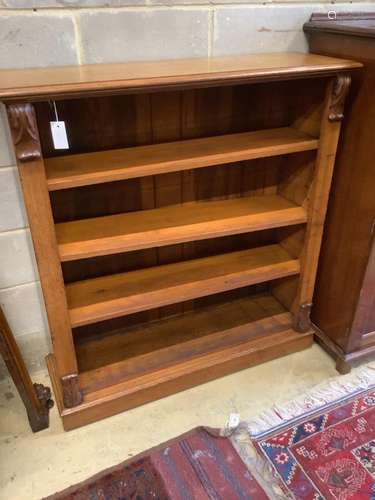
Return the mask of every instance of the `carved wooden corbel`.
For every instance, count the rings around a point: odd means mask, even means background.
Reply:
[[[63,396],[64,408],[72,408],[81,404],[83,400],[83,396],[79,386],[79,379],[77,374],[72,374],[61,377],[61,383]]]
[[[47,411],[53,407],[54,403],[52,399],[51,390],[50,388],[43,385],[44,384],[37,383],[33,383],[37,396],[41,403],[43,408]]]
[[[342,121],[344,117],[343,111],[346,97],[348,93],[351,81],[351,77],[347,75],[338,75],[335,80],[332,92],[332,96],[328,116],[329,121],[333,122]]]
[[[7,107],[8,118],[17,158],[19,162],[28,162],[40,159],[41,157],[41,148],[38,131],[34,108],[32,104],[28,103],[24,103],[20,104],[9,104]]]
[[[295,317],[295,323],[294,328],[297,332],[304,333],[305,333],[310,330],[311,326],[311,322],[310,317],[312,307],[312,303],[304,303],[306,304],[301,304],[297,313]]]
[[[36,428],[39,430],[49,427],[49,411],[54,405],[51,393],[51,389],[39,383],[34,383],[33,386],[38,399],[40,402],[40,409],[37,421],[34,420],[31,424],[33,429]],[[30,423],[33,416],[28,412]]]

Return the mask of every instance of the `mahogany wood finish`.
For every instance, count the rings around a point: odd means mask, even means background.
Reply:
[[[53,404],[51,397],[51,390],[43,385],[38,383],[33,384],[20,351],[4,314],[0,306],[0,353],[3,358],[15,385],[25,406],[32,431],[37,432],[49,427],[49,411]]]
[[[226,58],[0,72],[0,96],[7,104],[22,183],[53,338],[54,354],[47,359],[59,409],[67,430],[163,396],[311,345],[312,339],[309,316],[324,219],[345,97],[352,71],[361,66],[356,62],[302,54],[261,55]],[[70,152],[54,150],[49,127],[52,99],[56,99],[60,118],[66,122]]]
[[[329,20],[326,15],[313,14],[311,20],[305,26],[312,52],[331,56],[352,57],[364,64],[363,70],[353,74],[353,83],[349,96],[349,103],[343,125],[343,132],[336,162],[336,168],[330,200],[319,267],[312,317],[318,328],[318,337],[323,345],[337,360],[337,369],[343,373],[347,373],[353,360],[360,359],[375,352],[375,246],[373,237],[375,217],[375,199],[374,195],[375,173],[373,162],[375,151],[373,132],[375,125],[375,99],[373,89],[375,73],[375,13],[338,13],[336,20]]]

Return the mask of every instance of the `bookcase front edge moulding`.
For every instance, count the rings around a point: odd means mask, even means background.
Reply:
[[[359,63],[316,55],[287,53],[222,58],[0,71],[0,98],[6,105],[54,348],[47,362],[64,428],[71,429],[227,374],[311,346],[313,336],[309,316],[328,197],[350,72],[361,67]],[[60,119],[66,122],[70,151],[54,150],[49,125],[54,118],[53,100]]]

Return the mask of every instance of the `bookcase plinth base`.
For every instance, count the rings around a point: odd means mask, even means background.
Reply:
[[[239,345],[228,347],[224,350],[191,360],[183,365],[170,366],[137,378],[129,380],[86,394],[83,403],[73,408],[64,408],[59,380],[53,354],[48,355],[46,359],[59,411],[65,430],[71,430],[175,393],[179,392],[237,371],[245,369],[288,354],[303,350],[311,346],[313,342],[313,331],[302,334],[291,329],[287,329],[262,338],[254,339]]]

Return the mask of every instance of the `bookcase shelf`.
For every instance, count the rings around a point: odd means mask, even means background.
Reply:
[[[309,316],[329,191],[350,71],[360,67],[357,63],[307,54],[275,54],[188,61],[28,70],[24,72],[0,71],[0,95],[6,104],[51,333],[53,353],[46,358],[64,428],[68,430],[241,369],[308,347],[314,341]],[[50,133],[51,108],[48,101],[55,99],[69,136],[69,153],[54,150]]]
[[[249,250],[224,254],[201,259],[196,259],[154,267],[72,283],[66,286],[68,304],[72,326],[75,327],[179,302],[292,275],[299,274],[300,268],[298,260],[292,258],[280,245],[270,245]]]
[[[307,214],[305,209],[278,195],[268,195],[204,202],[194,202],[148,210],[61,223],[55,226],[61,261],[68,261],[143,249],[223,236],[305,223],[307,222]]]
[[[291,315],[271,294],[263,293],[254,293],[227,302],[207,306],[189,313],[116,330],[103,337],[88,334],[77,337],[76,342],[77,358],[81,373],[97,370],[103,371],[106,366],[121,362],[133,363],[134,358],[149,359],[145,367],[166,365],[172,359],[176,361],[177,353],[189,348],[191,357],[203,354],[203,349],[191,350],[190,345],[203,337],[207,340],[206,351],[211,352],[216,350],[216,346],[213,342],[213,335],[218,335],[221,341],[228,342],[235,344],[241,343],[241,338],[235,335],[236,329],[241,333],[245,332],[248,338],[258,338],[265,335],[269,330],[269,323],[273,324],[273,332],[282,331],[285,326],[291,327]],[[252,332],[248,335],[247,328],[252,324]],[[159,352],[157,356],[152,356],[155,351]],[[221,334],[232,330],[231,334]],[[260,320],[264,321],[256,325]]]
[[[111,334],[101,338],[82,337],[76,345],[78,362],[82,374],[81,378],[83,390],[87,393],[103,389],[114,383],[125,382],[130,389],[132,383],[137,383],[136,379],[141,376],[146,378],[150,374],[160,374],[172,365],[177,370],[180,362],[186,363],[185,370],[190,370],[190,375],[201,369],[209,362],[213,365],[225,363],[238,356],[242,350],[252,351],[271,335],[278,335],[292,329],[292,319],[289,312],[269,294],[262,293],[249,296],[218,305],[205,307],[199,311],[192,311],[182,316],[174,317],[131,328],[124,331],[116,331]],[[300,334],[294,334],[304,342],[309,341]]]
[[[63,156],[46,160],[47,182],[49,190],[65,189],[80,186],[133,178],[168,172],[172,172],[259,158],[317,149],[318,145],[318,139],[289,127],[265,130],[173,142],[82,154]]]

